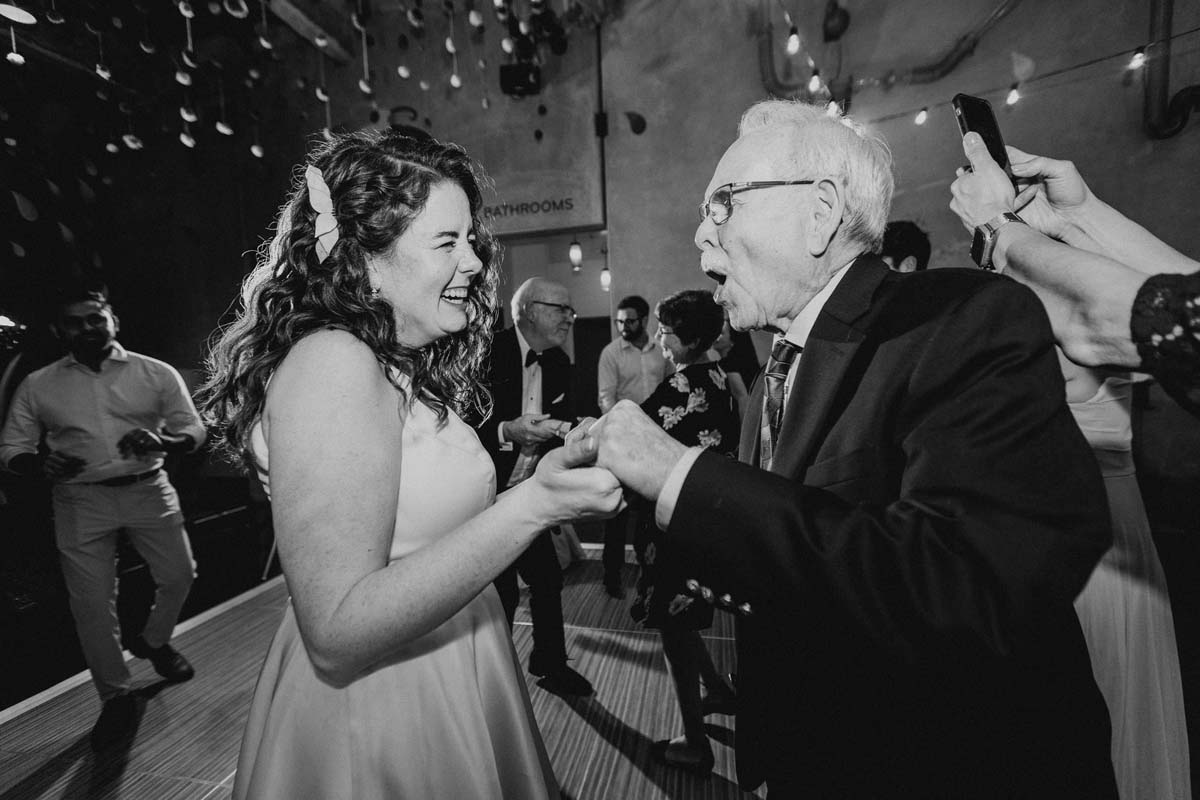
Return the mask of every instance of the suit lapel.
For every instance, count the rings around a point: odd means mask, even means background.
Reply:
[[[779,443],[772,462],[772,472],[793,477],[812,459],[829,429],[834,401],[867,331],[860,321],[871,307],[871,301],[879,285],[888,274],[888,268],[874,256],[862,256],[854,262],[819,314],[801,355],[791,393],[788,398],[780,428]],[[761,412],[761,389],[758,407]]]
[[[747,404],[747,413],[742,422],[740,443],[738,452],[741,462],[757,466],[759,461],[761,416],[764,392],[764,382],[760,374],[750,391],[749,400]]]

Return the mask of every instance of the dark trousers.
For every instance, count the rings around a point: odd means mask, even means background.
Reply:
[[[622,569],[625,562],[625,546],[629,540],[630,530],[634,528],[639,512],[639,504],[631,501],[624,511],[605,521],[604,545],[602,557],[605,586],[620,586],[622,582]]]
[[[524,552],[494,580],[509,624],[511,629],[519,601],[518,574],[530,587],[530,606],[533,628],[533,647],[529,661],[530,673],[540,675],[555,671],[566,665],[565,639],[561,597],[563,581],[552,538],[552,532],[548,530],[538,535]]]

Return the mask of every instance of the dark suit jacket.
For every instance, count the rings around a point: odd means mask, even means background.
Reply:
[[[490,416],[475,428],[482,443],[492,457],[496,467],[497,477],[497,491],[503,491],[515,465],[520,449],[518,445],[502,450],[498,442],[497,429],[500,423],[517,418],[522,415],[523,395],[522,379],[524,367],[515,328],[508,328],[495,335],[484,378],[493,395],[493,410]],[[574,422],[573,407],[571,403],[570,382],[571,363],[565,352],[557,347],[542,352],[542,411],[555,419]],[[542,453],[562,443],[555,439],[543,444]]]
[[[1094,458],[1068,410],[1048,322],[1033,293],[1011,281],[973,270],[937,270],[899,276],[874,257],[859,258],[820,313],[805,348],[785,411],[772,472],[710,454],[700,455],[682,487],[667,537],[701,584],[751,604],[752,615],[738,619],[738,780],[748,790],[765,781],[808,790],[813,797],[1116,797],[1109,752],[1109,725],[1072,603],[1111,539],[1104,489]],[[758,464],[758,413],[744,421],[741,458]],[[761,380],[752,393],[751,408],[762,408]]]

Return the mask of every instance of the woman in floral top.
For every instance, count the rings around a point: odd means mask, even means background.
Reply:
[[[712,605],[697,601],[685,590],[684,577],[673,565],[651,514],[642,515],[651,521],[638,532],[636,545],[642,569],[632,615],[646,626],[660,630],[667,662],[674,683],[683,721],[684,736],[657,742],[651,751],[658,760],[704,775],[711,772],[714,757],[704,730],[704,713],[732,709],[733,690],[717,671],[699,633],[713,623]],[[736,407],[723,369],[706,355],[725,323],[722,310],[709,291],[686,290],[667,297],[654,309],[658,324],[656,335],[665,356],[674,362],[676,369],[641,406],[643,410],[684,445],[705,447],[734,457],[740,432]],[[701,698],[701,680],[709,693]]]

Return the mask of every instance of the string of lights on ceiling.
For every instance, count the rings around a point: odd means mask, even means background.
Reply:
[[[1004,86],[994,87],[974,93],[980,96],[1003,96],[1005,106],[1013,106],[1040,86],[1045,86],[1053,79],[1106,63],[1119,64],[1118,74],[1127,75],[1141,71],[1156,55],[1155,50],[1163,45],[1200,32],[1200,25],[1162,39],[1149,42],[1132,50],[1124,49],[1050,71],[1022,81],[1016,81]],[[951,107],[950,101],[910,108],[863,120],[866,124],[880,124],[900,119],[911,119],[914,125],[923,125],[935,110]],[[829,100],[831,112],[837,101]]]

